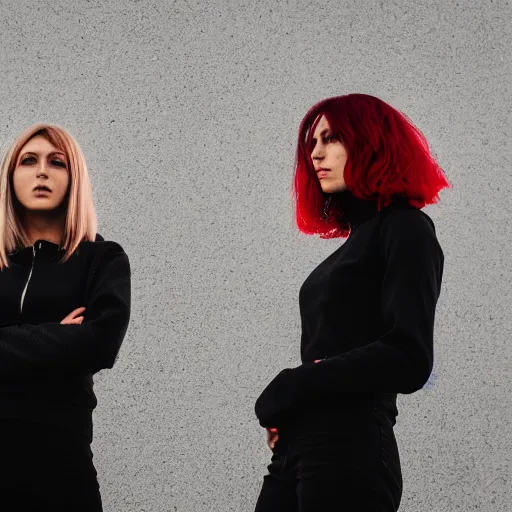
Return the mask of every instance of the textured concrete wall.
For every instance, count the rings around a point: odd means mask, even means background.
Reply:
[[[511,282],[512,194],[511,171],[511,5],[507,0],[346,1],[112,0],[0,0],[0,139],[5,147],[18,132],[37,120],[63,124],[76,136],[88,159],[103,236],[120,242],[130,255],[133,269],[133,317],[117,366],[96,376],[99,405],[95,413],[95,458],[106,511],[219,511],[252,511],[270,453],[253,413],[254,399],[281,368],[299,363],[298,289],[309,271],[341,243],[298,235],[293,225],[290,189],[297,126],[308,107],[322,98],[355,91],[377,95],[408,114],[424,132],[455,188],[442,193],[442,203],[425,209],[435,220],[447,262],[436,324],[436,363],[430,384],[414,395],[400,396],[396,431],[403,464],[404,488],[401,511],[507,511],[511,502],[512,415]]]

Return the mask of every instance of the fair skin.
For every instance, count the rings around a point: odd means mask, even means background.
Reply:
[[[344,171],[348,155],[342,143],[333,134],[326,118],[322,115],[316,126],[312,139],[312,147],[311,158],[321,187],[324,193],[334,193],[341,192],[347,189],[344,177]],[[278,428],[267,428],[267,444],[270,449],[273,450],[279,438],[278,432]],[[313,362],[318,363],[320,359]]]
[[[53,145],[44,136],[36,136],[27,142],[23,147],[18,158],[12,177],[14,193],[20,204],[21,208],[20,218],[32,245],[38,240],[46,240],[58,245],[62,242],[65,226],[67,193],[70,182],[69,164],[66,154]],[[80,315],[86,310],[85,306],[74,310],[62,320],[61,324],[81,324],[84,317]],[[35,187],[46,187],[50,190],[40,190]]]
[[[348,155],[341,141],[335,137],[326,118],[322,115],[313,133],[311,158],[322,190],[326,193],[335,193],[344,191],[347,187],[344,178],[344,171]]]

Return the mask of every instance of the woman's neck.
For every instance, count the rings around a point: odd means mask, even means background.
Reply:
[[[23,224],[30,243],[32,245],[38,240],[47,240],[57,245],[61,245],[64,236],[65,222],[65,216],[57,216],[53,215],[49,212],[44,214],[29,212],[24,215]]]
[[[377,198],[369,199],[360,199],[347,190],[337,194],[336,201],[340,211],[342,220],[350,225],[351,229],[355,228],[373,216],[379,211]],[[408,204],[408,199],[403,196],[393,195],[390,204],[398,205],[403,204]]]
[[[344,221],[349,223],[353,227],[358,225],[373,215],[378,211],[376,199],[370,200],[364,200],[357,197],[347,190],[337,194],[336,200],[338,206],[341,211],[341,217]]]

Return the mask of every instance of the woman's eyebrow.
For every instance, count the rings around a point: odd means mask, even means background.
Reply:
[[[55,150],[57,151],[52,151],[47,154],[50,155],[57,155],[61,156],[65,158],[66,157],[65,153],[59,150]],[[29,156],[27,155],[39,156],[39,153],[38,153],[31,151],[27,151],[29,152],[22,153],[21,156],[22,157]]]
[[[320,137],[321,137],[326,134],[326,133],[330,131],[330,128],[326,128],[320,133]],[[316,140],[316,137],[313,136],[312,140]]]

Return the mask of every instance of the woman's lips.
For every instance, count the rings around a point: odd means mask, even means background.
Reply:
[[[328,171],[320,170],[322,171],[318,171],[317,174],[318,179],[322,179],[328,177]]]
[[[35,189],[35,191],[34,192],[37,197],[40,197],[48,195],[52,192],[51,191],[44,189]]]

